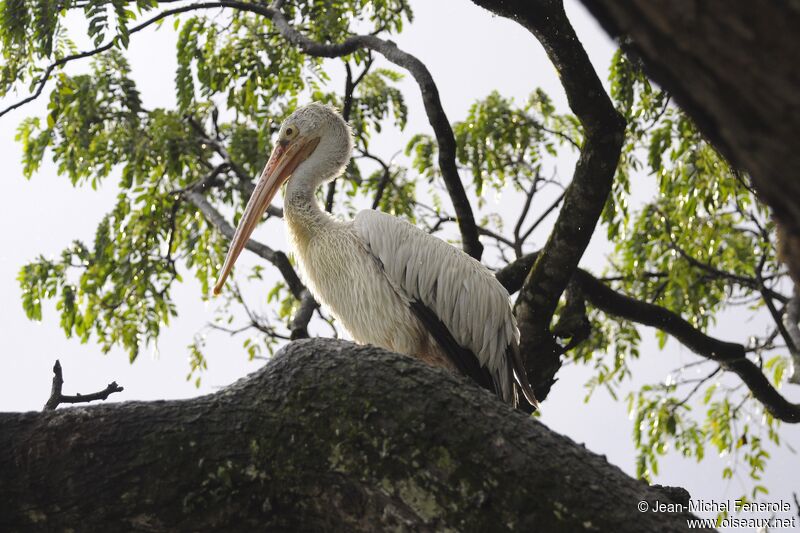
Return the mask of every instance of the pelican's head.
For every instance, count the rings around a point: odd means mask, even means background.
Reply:
[[[296,185],[313,189],[340,174],[350,158],[352,143],[349,126],[335,109],[319,103],[313,103],[296,110],[282,124],[272,153],[250,198],[232,241],[223,266],[213,291],[215,295],[219,293],[234,264],[263,214],[283,184],[295,176],[301,181]]]

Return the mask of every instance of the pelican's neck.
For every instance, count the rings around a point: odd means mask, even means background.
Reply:
[[[315,192],[322,184],[341,173],[350,158],[351,150],[351,141],[349,129],[341,119],[328,121],[328,126],[319,132],[319,142],[311,155],[299,164],[288,181],[286,187],[284,206],[284,212],[292,243],[296,250],[303,254],[308,243],[319,233],[331,229],[340,224],[320,207],[316,199]]]
[[[292,244],[299,252],[303,253],[309,241],[318,233],[337,224],[336,220],[321,208],[316,198],[315,191],[324,181],[310,175],[311,170],[309,166],[301,165],[286,185],[284,204],[284,215],[290,234]]]

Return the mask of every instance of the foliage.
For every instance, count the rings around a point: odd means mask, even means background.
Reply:
[[[675,311],[701,331],[709,331],[716,321],[734,313],[754,316],[786,285],[785,274],[775,256],[774,226],[764,205],[758,202],[745,177],[733,169],[701,136],[686,115],[670,104],[668,95],[652,86],[642,72],[621,53],[616,53],[611,70],[612,96],[630,123],[613,195],[607,207],[605,221],[615,248],[608,275],[625,294]],[[698,377],[687,368],[674,371],[663,384],[650,385],[628,395],[629,409],[634,419],[634,442],[639,453],[637,467],[639,475],[649,477],[658,474],[658,458],[671,446],[684,455],[701,460],[709,444],[720,454],[734,458],[723,474],[729,477],[735,461],[745,464],[752,479],[758,481],[769,455],[762,445],[765,439],[778,444],[777,422],[759,405],[721,376],[712,362],[712,372]],[[767,368],[779,368],[769,376],[779,388],[787,361],[768,334],[750,337],[751,352],[761,361],[770,356]],[[646,173],[655,178],[653,198],[633,211],[625,202],[631,175]],[[668,340],[665,333],[656,332],[662,349]],[[690,401],[694,395],[702,393],[702,403]],[[755,484],[752,498],[764,488]],[[762,420],[761,425],[747,420]]]

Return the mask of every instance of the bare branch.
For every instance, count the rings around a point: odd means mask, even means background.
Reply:
[[[766,254],[763,254],[756,268],[756,278],[762,298],[781,336],[786,344],[789,351],[793,357],[797,352],[797,347],[793,341],[793,339],[786,327],[782,315],[775,306],[773,300],[764,283],[762,275],[763,268],[766,261]]]
[[[479,225],[478,230],[479,234],[486,236],[495,240],[499,243],[502,243],[512,248],[516,248],[514,242],[507,238],[489,229]],[[453,217],[448,217],[448,220],[444,221],[456,221],[451,218]]]
[[[690,390],[688,394],[679,402],[673,405],[672,406],[671,411],[674,412],[679,407],[684,405],[698,392],[701,387],[719,373],[723,368],[719,366],[711,372],[702,378],[696,380],[695,386]]]
[[[539,121],[529,116],[528,119],[533,126],[535,128],[558,137],[570,144],[573,147],[579,151],[581,150],[580,144],[573,138],[569,135],[561,131],[551,129],[545,126]]]
[[[797,516],[800,517],[800,499],[799,501],[797,492],[793,492],[793,497],[797,511]]]
[[[349,61],[344,60],[346,75],[342,111],[342,116],[346,122],[349,122],[354,98],[354,92],[356,88],[370,69],[373,61],[371,53],[361,73],[354,79]],[[339,178],[335,178],[329,182],[326,198],[325,209],[328,213],[332,212],[335,196],[337,182]]]
[[[212,323],[207,324],[209,328],[226,332],[233,336],[250,329],[255,329],[270,337],[285,340],[290,340],[290,337],[278,334],[269,324],[265,319],[254,312],[247,303],[242,293],[238,284],[234,280],[233,284],[233,292],[236,299],[242,306],[249,319],[249,323],[242,327],[234,329],[222,326]]]
[[[309,334],[307,328],[315,310],[320,307],[310,292],[306,290],[300,299],[300,305],[293,318],[290,325],[291,332],[290,339],[294,340],[302,338],[308,338]]]
[[[42,410],[55,410],[59,404],[69,404],[84,403],[99,400],[106,400],[111,394],[125,390],[114,381],[108,384],[106,388],[98,392],[85,395],[77,394],[73,396],[61,394],[64,383],[60,361],[56,360],[53,369],[54,374],[50,396]]]
[[[560,205],[564,198],[566,192],[562,192],[552,203],[537,219],[528,229],[521,237],[521,241],[523,242],[527,240],[532,232]]]
[[[530,187],[526,193],[525,201],[513,231],[514,239],[514,249],[516,257],[518,258],[522,256],[522,245],[525,239],[520,237],[521,228],[527,216],[532,203],[533,198],[538,189],[539,179],[538,170]]]
[[[365,149],[360,149],[361,156],[368,159],[375,161],[380,165],[383,170],[382,176],[375,193],[371,208],[376,209],[378,208],[385,192],[386,188],[391,181],[391,170],[390,163],[387,163],[379,157],[372,154]]]

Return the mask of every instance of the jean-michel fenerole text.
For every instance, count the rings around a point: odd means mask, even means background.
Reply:
[[[649,507],[652,512],[663,513],[678,513],[682,512],[703,513],[759,513],[766,512],[777,513],[781,512],[785,513],[791,511],[791,506],[789,502],[781,500],[774,502],[750,502],[738,499],[734,500],[723,500],[717,501],[715,500],[691,499],[688,505],[674,502],[664,502],[657,500]]]

